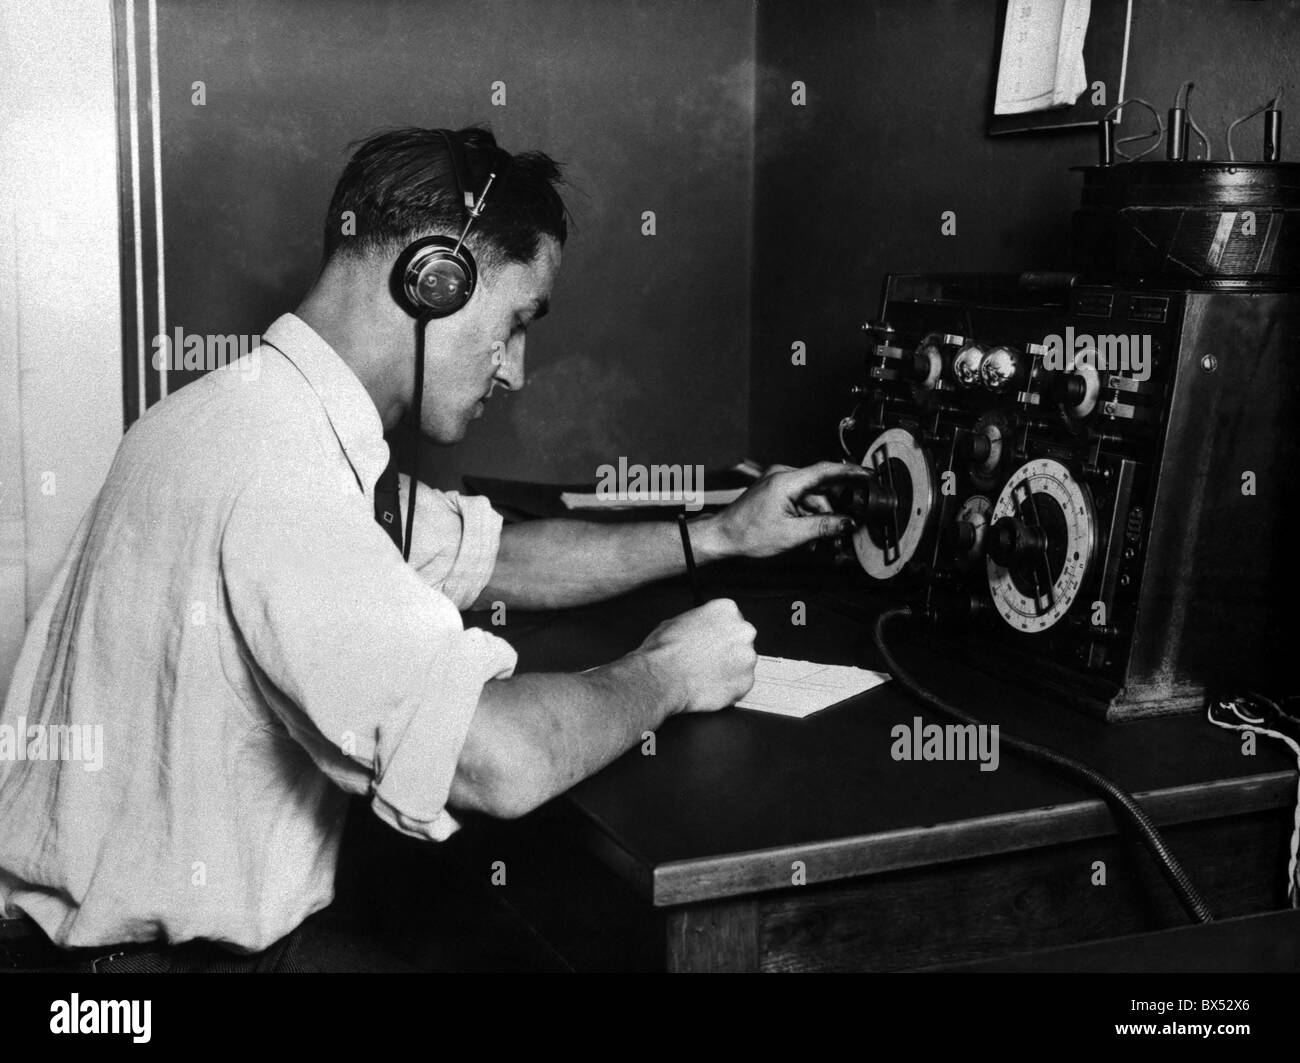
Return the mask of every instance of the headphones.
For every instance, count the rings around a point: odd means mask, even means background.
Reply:
[[[454,133],[439,128],[438,133],[447,149],[458,200],[462,206],[464,225],[457,239],[441,235],[424,237],[408,245],[397,258],[391,278],[391,291],[397,302],[411,315],[425,319],[445,317],[463,308],[472,296],[478,277],[478,267],[472,254],[464,243],[471,227],[482,212],[486,196],[497,174],[490,173],[475,205],[472,194],[467,193],[465,176],[468,172],[461,146]]]
[[[492,171],[475,204],[465,188],[467,168],[457,135],[443,128],[436,131],[447,149],[453,179],[465,224],[456,240],[440,235],[421,238],[408,245],[396,259],[390,278],[390,291],[397,303],[416,319],[415,382],[408,420],[418,436],[424,384],[424,324],[429,320],[454,314],[468,303],[476,286],[479,268],[464,242],[475,220],[481,215],[488,192],[497,176]],[[375,515],[408,561],[413,537],[418,477],[410,477],[404,536],[395,521],[401,519],[397,467],[391,463],[375,486]]]

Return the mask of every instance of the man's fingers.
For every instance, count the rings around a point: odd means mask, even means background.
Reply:
[[[733,619],[741,616],[738,606],[734,600],[727,598],[715,598],[708,601],[692,610],[702,616],[719,619]]]
[[[812,492],[818,487],[839,480],[864,478],[870,475],[869,471],[858,465],[838,462],[824,461],[793,471],[787,475],[789,492],[792,497],[802,496]]]
[[[852,532],[855,526],[852,520],[838,515],[818,515],[795,519],[801,534],[800,542],[804,543],[825,538],[832,538],[843,533]]]
[[[814,493],[806,495],[799,500],[799,507],[808,514],[834,514],[834,508],[824,495]]]

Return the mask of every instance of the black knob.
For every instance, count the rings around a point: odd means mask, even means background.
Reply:
[[[892,519],[898,508],[898,498],[896,492],[878,480],[874,479],[867,484],[865,492],[865,504],[863,508],[863,521],[872,524],[882,524]]]
[[[898,361],[898,377],[902,380],[919,381],[924,380],[928,377],[930,370],[930,364],[929,359],[918,353],[903,356]]]
[[[1056,373],[1051,375],[1046,382],[1044,390],[1050,400],[1069,407],[1077,406],[1085,399],[1087,390],[1087,380],[1079,373]]]
[[[864,484],[847,488],[833,488],[826,492],[834,510],[852,518],[856,525],[866,524],[879,525],[891,520],[898,507],[897,494],[874,476]]]
[[[977,530],[974,524],[968,521],[960,520],[950,526],[946,537],[949,548],[954,551],[961,552],[971,551],[975,546],[977,539]]]
[[[1023,567],[1042,558],[1048,542],[1043,532],[1026,524],[1017,518],[1007,516],[996,521],[989,530],[987,550],[990,557],[1001,567],[1010,569]]]
[[[987,425],[979,431],[959,431],[956,441],[956,454],[958,459],[977,470],[990,471],[996,443],[1000,440],[1000,434],[996,428]]]
[[[976,465],[982,465],[987,461],[992,451],[992,440],[985,432],[964,432],[959,435],[957,443],[959,456],[969,463]]]

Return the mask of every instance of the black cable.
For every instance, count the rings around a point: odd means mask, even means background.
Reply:
[[[403,541],[403,560],[409,562],[413,534],[416,497],[418,480],[420,425],[424,385],[425,333],[429,318],[419,314],[416,319],[416,342],[415,377],[412,403],[409,412],[408,424],[412,431],[411,452],[413,458],[409,480],[408,504]]]
[[[1064,756],[1051,749],[1002,732],[999,737],[1002,742],[1030,758],[1053,766],[1088,787],[1100,792],[1121,825],[1128,823],[1154,859],[1189,915],[1198,923],[1213,922],[1212,912],[1191,882],[1190,878],[1169,849],[1145,810],[1122,788],[1089,766]],[[873,630],[873,639],[889,673],[909,694],[942,713],[968,724],[980,725],[980,721],[927,689],[904,670],[885,643],[884,630],[890,621],[915,615],[909,606],[889,608],[877,618]]]

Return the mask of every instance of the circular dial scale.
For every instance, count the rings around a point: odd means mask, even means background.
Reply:
[[[989,518],[992,525],[1005,524],[993,530],[995,541],[1004,530],[1001,550],[991,547],[987,564],[990,593],[998,613],[1014,629],[1032,634],[1049,629],[1070,610],[1089,570],[1096,544],[1095,515],[1087,489],[1058,461],[1044,458],[1029,461],[1013,473],[1001,492]],[[1017,555],[1007,568],[991,556],[996,549],[1006,560],[1008,551]]]
[[[889,579],[899,573],[911,558],[919,545],[933,513],[935,490],[929,459],[911,432],[902,427],[885,430],[872,444],[860,464],[876,473],[877,482],[887,489],[892,500],[887,517],[863,522],[855,531],[853,537],[854,548],[859,561],[868,575],[879,580]]]

